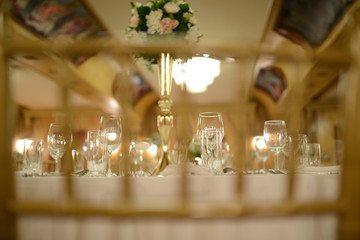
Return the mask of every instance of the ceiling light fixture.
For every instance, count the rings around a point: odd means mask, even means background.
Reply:
[[[220,75],[220,61],[212,58],[206,57],[194,57],[184,62],[180,60],[175,61],[173,67],[173,76],[176,84],[181,86],[185,84],[188,92],[193,93],[201,93],[206,91],[207,87],[213,83],[215,78]]]

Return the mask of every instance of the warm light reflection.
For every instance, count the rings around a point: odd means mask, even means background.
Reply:
[[[152,157],[156,157],[158,148],[157,145],[154,144],[150,146],[147,150],[148,154],[152,156]]]
[[[195,161],[196,161],[198,165],[202,165],[202,159],[199,157],[195,157]]]
[[[120,150],[121,146],[120,144],[111,154],[113,156],[117,156]]]
[[[258,138],[254,138],[255,142],[255,145],[257,149],[265,149],[266,147],[266,143],[264,139],[265,138],[259,137]]]
[[[254,136],[252,139],[251,143],[252,147],[252,149],[255,149],[257,145],[259,148],[259,143],[260,145],[260,146],[264,147],[262,148],[266,147],[266,143],[263,137],[264,136]],[[262,138],[264,140],[260,142],[256,141],[258,138]]]
[[[117,110],[119,110],[120,107],[118,102],[114,99],[110,99],[109,102],[108,102],[111,107],[114,111]]]
[[[22,154],[24,151],[24,139],[20,139],[16,141],[16,148],[17,152]]]
[[[107,136],[108,140],[112,141],[116,140],[117,136],[117,133],[111,132],[107,134]]]
[[[212,84],[214,80],[220,73],[220,61],[212,58],[206,57],[193,57],[184,63],[180,61],[176,61],[173,66],[173,73],[174,79],[176,84],[181,85],[185,84],[187,89],[191,93],[198,93],[205,92],[208,86]]]
[[[228,153],[230,150],[230,145],[229,144],[225,144],[225,149]]]

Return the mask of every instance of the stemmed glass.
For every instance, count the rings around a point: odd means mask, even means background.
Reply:
[[[72,139],[72,135],[70,130],[65,124],[61,123],[51,123],[48,132],[47,139],[48,149],[51,156],[55,161],[55,169],[54,173],[55,175],[59,175],[60,174],[61,166],[61,159],[65,152],[67,148],[71,145]]]
[[[217,112],[204,112],[199,114],[198,121],[197,129],[197,133],[201,140],[201,148],[202,152],[201,157],[203,165],[208,165],[214,172],[214,173],[218,174],[222,173],[221,164],[219,166],[219,161],[222,161],[221,157],[222,149],[222,142],[224,135],[224,129],[223,120],[221,114]]]
[[[122,131],[120,118],[114,115],[105,115],[100,118],[100,130],[105,130],[106,132],[107,151],[106,155],[107,159],[107,171],[106,176],[116,176],[116,174],[111,172],[111,153],[117,148],[118,148],[121,142]]]
[[[262,169],[259,171],[262,173],[267,173],[266,165],[265,164],[269,157],[271,152],[270,153],[270,149],[267,146],[263,136],[257,136],[259,137],[255,137],[255,153],[257,158],[261,160],[262,164]]]
[[[266,144],[271,151],[275,154],[275,164],[274,168],[275,172],[280,173],[281,173],[280,169],[279,160],[279,154],[285,146],[287,142],[287,133],[285,121],[281,120],[268,120],[270,121],[265,121],[264,126],[264,137]]]

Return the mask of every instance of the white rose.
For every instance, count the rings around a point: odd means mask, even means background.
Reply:
[[[143,6],[141,5],[143,4],[139,2],[135,2],[134,4],[136,8]]]
[[[161,24],[161,19],[163,14],[161,10],[159,9],[160,10],[153,11],[148,15],[146,15],[147,25],[148,29],[147,32],[151,34],[160,33],[164,32],[163,31],[163,28]]]
[[[183,13],[183,17],[188,20],[191,18],[192,14],[188,12],[184,12],[186,13]]]
[[[164,8],[166,12],[171,14],[172,13],[176,13],[180,10],[179,6],[175,3],[171,2],[169,2],[165,4],[164,7]]]
[[[131,41],[138,43],[140,43],[145,42],[147,37],[146,33],[142,32],[138,32],[134,30],[131,30],[126,33],[126,40]]]
[[[188,32],[186,34],[185,39],[191,42],[197,42],[199,38],[199,32],[197,26],[194,26],[190,27]]]
[[[197,25],[197,20],[193,15],[189,20],[189,22],[195,25],[196,23]]]

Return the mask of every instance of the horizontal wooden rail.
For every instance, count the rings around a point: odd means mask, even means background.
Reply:
[[[191,207],[191,203],[187,208],[183,208],[181,204],[169,206],[157,205],[135,206],[131,204],[111,205],[107,207],[101,207],[84,202],[79,203],[75,201],[66,203],[53,203],[38,201],[30,203],[14,202],[10,203],[10,209],[18,214],[45,215],[68,216],[90,216],[94,215],[99,216],[106,216],[123,218],[134,217],[150,217],[203,218],[230,218],[253,217],[265,217],[291,215],[316,214],[323,214],[334,213],[339,214],[343,213],[344,209],[343,203],[339,201],[329,202],[320,202],[304,204],[298,204],[291,202],[279,203],[281,204],[257,205],[247,204],[243,205],[234,203],[232,204],[202,206],[200,207]]]
[[[100,39],[98,40],[93,40],[79,41],[71,43],[46,41],[44,42],[15,40],[9,41],[4,41],[3,46],[7,54],[23,52],[30,53],[45,53],[49,51],[73,55],[87,53],[96,53],[100,51],[108,51],[113,53],[126,54],[131,54],[135,52],[150,54],[157,54],[163,52],[168,52],[180,56],[190,56],[208,54],[221,59],[234,58],[250,58],[255,56],[266,55],[275,57],[278,59],[284,59],[296,61],[320,60],[346,63],[350,63],[353,59],[346,56],[340,51],[330,51],[318,55],[302,54],[297,54],[284,50],[276,50],[255,45],[203,44],[168,43],[138,44],[122,42],[112,39]]]

